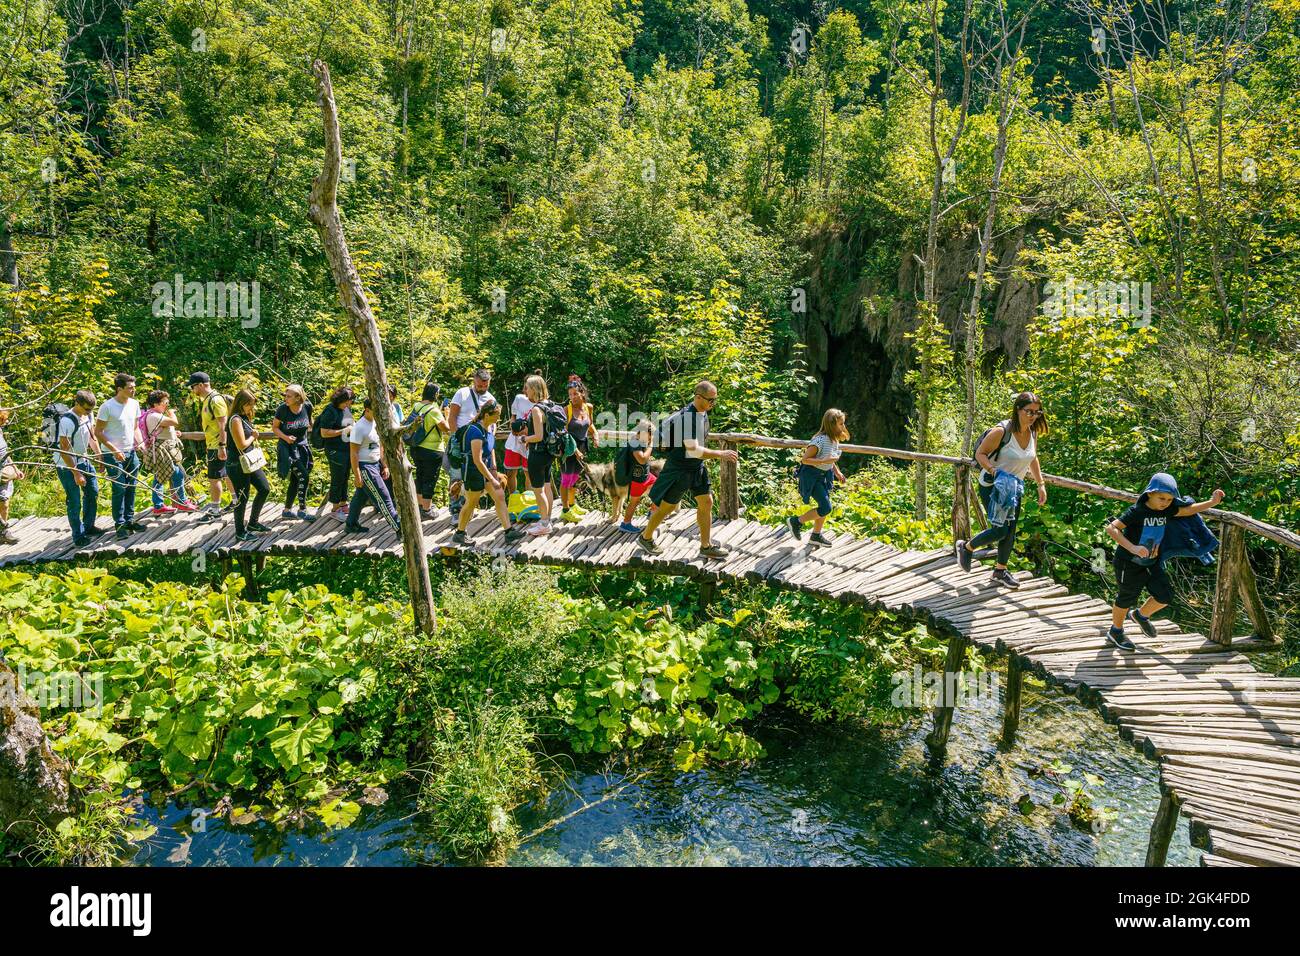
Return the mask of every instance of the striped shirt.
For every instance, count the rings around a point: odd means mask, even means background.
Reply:
[[[824,433],[818,433],[809,441],[808,445],[816,448],[815,459],[829,459],[824,464],[815,464],[811,466],[824,471],[830,471],[834,466],[834,462],[841,457],[840,443]]]

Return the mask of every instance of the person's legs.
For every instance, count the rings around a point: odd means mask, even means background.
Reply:
[[[712,495],[696,495],[697,524],[701,548],[707,548],[711,546],[711,527]]]
[[[188,495],[186,485],[186,474],[184,468],[178,464],[174,466],[171,478],[172,499],[174,503],[181,504],[188,504]]]
[[[258,471],[248,476],[250,485],[255,492],[253,499],[250,520],[250,524],[259,524],[261,512],[270,490],[269,482],[264,469],[259,469]]]
[[[301,480],[300,472],[296,466],[291,466],[288,474],[286,483],[287,487],[284,508],[286,512],[294,510],[294,502],[298,499],[300,491],[299,485]],[[305,508],[305,489],[302,489],[302,496],[304,500],[304,510]]]
[[[378,511],[378,505],[373,500],[372,493],[365,481],[363,467],[362,472],[363,479],[361,486],[355,489],[347,508],[345,526],[352,530],[359,530],[363,527],[360,522],[361,513],[368,502],[373,503]]]
[[[630,524],[632,519],[643,496],[638,494],[637,496],[629,496],[622,518],[623,523]]]
[[[127,477],[123,462],[119,462],[115,457],[109,456],[106,465],[106,472],[111,484],[111,511],[114,525],[120,527],[125,523],[125,485]]]
[[[98,478],[93,468],[88,461],[82,460],[79,465],[86,483],[80,488],[82,506],[81,526],[83,530],[83,534],[87,534],[94,530],[97,517],[97,501],[99,490]]]
[[[973,552],[981,548],[1000,542],[1012,532],[1011,522],[1000,526],[992,525],[965,543],[966,550]],[[990,511],[993,489],[980,484],[977,491],[986,514]],[[1005,568],[1005,560],[1002,556],[1002,549],[999,545],[999,567]],[[1009,558],[1009,548],[1006,553]]]
[[[328,458],[328,464],[330,475],[330,485],[328,501],[335,513],[348,510],[348,486],[349,472],[347,466]]]
[[[477,507],[483,491],[475,491],[465,490],[465,503],[462,507],[458,517],[457,530],[458,533],[464,533]]]
[[[160,479],[155,476],[150,486],[151,502],[153,509],[159,509],[165,506],[165,502],[164,493],[165,487]]]
[[[82,515],[81,488],[76,482],[71,469],[58,467],[56,473],[65,494],[66,512],[71,532],[74,539],[82,538],[85,533],[81,526]]]
[[[226,475],[234,489],[232,501],[236,534],[240,537],[246,533],[246,524],[245,519],[248,500],[248,491],[247,476],[240,472],[237,477],[233,472]]]
[[[363,484],[368,488],[376,509],[382,518],[394,532],[400,534],[400,520],[394,503],[391,496],[388,483],[384,480],[379,466],[374,463],[362,463],[361,468]]]

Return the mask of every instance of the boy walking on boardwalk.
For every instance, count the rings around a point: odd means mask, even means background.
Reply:
[[[1216,489],[1208,501],[1192,503],[1190,498],[1179,500],[1177,482],[1170,474],[1158,473],[1153,476],[1135,504],[1107,525],[1107,532],[1117,543],[1114,563],[1119,591],[1112,609],[1112,624],[1107,635],[1108,641],[1123,650],[1132,652],[1136,647],[1124,634],[1125,617],[1134,621],[1147,637],[1156,638],[1156,631],[1149,618],[1172,602],[1172,590],[1159,555],[1170,519],[1195,516],[1219,504],[1225,498],[1222,489]],[[1135,607],[1144,589],[1148,592],[1148,600],[1139,608]]]

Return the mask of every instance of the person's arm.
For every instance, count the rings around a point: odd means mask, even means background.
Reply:
[[[228,416],[224,415],[215,420],[217,428],[218,440],[218,454],[219,460],[227,460],[227,455],[226,428]]]
[[[1127,526],[1118,518],[1110,522],[1106,527],[1107,532],[1114,541],[1121,547],[1140,558],[1146,558],[1150,556],[1147,548],[1132,543],[1122,533]]]
[[[544,423],[542,410],[539,405],[530,410],[529,417],[533,423],[532,434],[525,435],[523,440],[527,444],[540,443],[544,437]]]
[[[977,449],[974,457],[981,467],[990,474],[995,474],[997,470],[997,464],[991,460],[990,455],[996,452],[1003,436],[1004,430],[1003,426],[994,426]]]
[[[251,445],[255,436],[246,436],[243,427],[243,422],[237,418],[231,422],[231,434],[234,439],[236,454],[241,453]]]
[[[447,412],[447,419],[449,423],[458,422],[460,410],[461,405],[453,401],[448,407]]]
[[[648,445],[643,448],[636,449],[632,449],[633,456],[638,463],[645,464],[649,462],[652,456],[652,448]]]
[[[818,450],[817,445],[809,444],[804,449],[801,459],[801,464],[812,466],[830,463],[834,459],[823,459],[816,457]]]
[[[283,431],[281,421],[278,417],[272,419],[272,431],[275,437],[289,445],[297,444],[297,440]]]
[[[483,457],[483,452],[485,443],[484,439],[473,439],[471,442],[471,453],[475,465],[484,476],[487,481],[491,483],[496,483],[496,477],[488,467]]]
[[[589,423],[588,430],[588,434],[591,447],[599,447],[599,439],[598,432],[594,423],[594,406],[589,403],[585,406]]]
[[[1038,458],[1036,454],[1030,466],[1030,471],[1036,483],[1038,496],[1038,502],[1040,507],[1045,506],[1047,499],[1047,487],[1043,479],[1041,466]]]
[[[363,487],[363,483],[361,471],[359,465],[359,445],[349,441],[349,449],[350,463],[355,485],[355,487],[359,489]]]
[[[711,449],[694,438],[685,438],[683,442],[687,458],[710,458],[734,461],[738,461],[738,451],[734,449]]]
[[[94,431],[94,435],[100,445],[105,446],[109,449],[111,453],[119,462],[124,461],[125,456],[118,447],[111,442],[106,436],[105,429],[107,423],[106,419],[97,418]]]
[[[59,442],[60,452],[67,468],[71,470],[75,481],[79,485],[84,485],[84,478],[76,467],[76,463],[71,451],[72,447],[71,440],[67,435],[60,435]]]
[[[445,414],[441,408],[433,410],[437,412],[438,418],[436,424],[436,426],[443,435],[446,436],[450,434],[449,426]]]
[[[1177,517],[1186,517],[1202,513],[1216,506],[1224,499],[1225,495],[1222,489],[1215,489],[1210,499],[1187,506],[1183,506],[1179,508],[1176,514]]]

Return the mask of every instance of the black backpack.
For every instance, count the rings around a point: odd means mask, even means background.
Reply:
[[[1012,438],[1013,434],[1010,420],[1005,420],[986,429],[976,441],[973,447],[973,453],[978,450],[993,429],[1000,426],[1003,430],[1003,434],[995,451],[988,456],[991,460],[996,461],[1001,451]]]
[[[466,460],[465,437],[468,430],[474,423],[472,421],[456,430],[447,443],[447,453],[448,459],[453,466],[459,469],[463,469]]]
[[[568,433],[568,419],[565,408],[552,400],[547,399],[537,403],[536,407],[541,408],[543,416],[543,439],[541,443],[546,452],[555,457],[565,457],[573,452],[569,447],[570,437]]]

